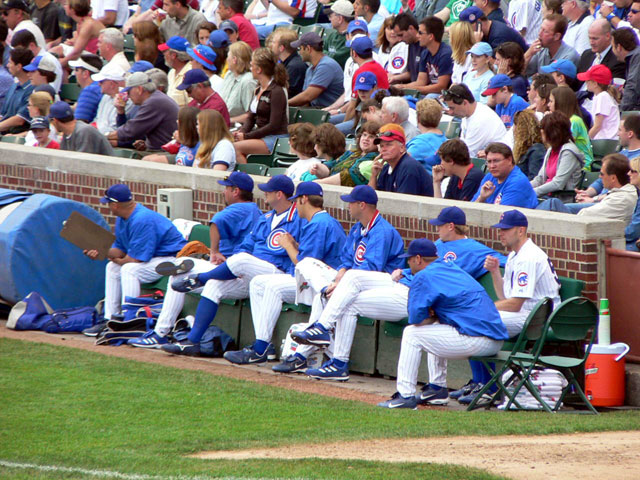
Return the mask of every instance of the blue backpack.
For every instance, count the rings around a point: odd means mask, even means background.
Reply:
[[[80,307],[68,309],[53,310],[42,296],[36,292],[32,292],[12,308],[6,327],[17,330],[40,330],[50,333],[79,332],[96,324],[97,320],[97,310],[93,307]]]
[[[236,345],[232,337],[215,325],[210,325],[203,335],[200,341],[200,355],[208,357],[222,357],[225,352],[229,350],[237,350]],[[179,319],[176,323],[172,332],[173,339],[178,341],[186,339],[191,329],[186,319]]]

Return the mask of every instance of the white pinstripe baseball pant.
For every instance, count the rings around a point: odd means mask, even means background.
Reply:
[[[525,322],[530,312],[521,310],[520,312],[515,312],[499,311],[500,316],[508,332],[509,338],[511,338],[517,335],[521,332]]]
[[[104,318],[110,319],[112,315],[121,313],[121,306],[124,301],[125,296],[136,297],[140,296],[141,283],[153,282],[161,277],[155,270],[156,265],[164,261],[172,261],[175,257],[155,257],[147,262],[130,262],[121,266],[111,261],[106,264],[105,293]]]
[[[504,342],[484,337],[473,337],[461,334],[457,329],[449,325],[436,323],[422,326],[408,325],[403,332],[401,350],[398,364],[397,381],[397,390],[404,397],[415,395],[419,367],[423,350],[441,359],[467,358],[474,355],[483,356],[492,355],[499,351]],[[446,368],[445,371],[445,378],[429,378],[431,384],[446,387]]]
[[[283,302],[292,303],[295,301],[296,293],[296,279],[291,275],[283,274],[285,275],[260,275],[253,278],[249,284],[251,309],[256,339],[267,342],[271,341],[273,331],[281,312]]]

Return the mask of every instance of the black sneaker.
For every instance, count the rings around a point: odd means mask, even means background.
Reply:
[[[162,345],[161,348],[165,352],[176,355],[199,356],[200,354],[200,348],[199,343],[194,343],[187,339],[170,344]]]
[[[92,337],[97,337],[101,331],[105,329],[107,326],[107,322],[104,318],[103,321],[100,322],[93,326],[83,330],[82,333],[87,336]]]
[[[449,398],[456,399],[456,400],[462,397],[467,395],[477,387],[477,383],[470,379],[469,382],[459,389],[449,393]]]
[[[165,276],[170,276],[187,273],[193,269],[194,265],[194,261],[188,258],[180,261],[181,262],[175,263],[170,261],[162,262],[156,266],[156,273]]]
[[[282,360],[280,364],[273,366],[272,369],[274,372],[283,373],[292,373],[304,370],[307,368],[307,361],[298,356],[294,354],[287,357]]]

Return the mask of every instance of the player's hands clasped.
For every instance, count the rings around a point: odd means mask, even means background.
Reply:
[[[498,272],[500,267],[499,260],[495,257],[488,255],[485,260],[484,264],[484,268],[488,271],[493,273],[494,272]]]

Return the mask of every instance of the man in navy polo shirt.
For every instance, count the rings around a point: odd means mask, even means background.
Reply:
[[[401,74],[394,75],[391,80],[392,83],[414,82],[418,79],[420,61],[422,53],[424,49],[419,42],[418,34],[419,26],[417,21],[413,15],[410,13],[401,13],[397,15],[392,25],[395,33],[400,38],[408,45],[407,64],[407,70]]]
[[[506,23],[489,19],[485,15],[481,9],[476,6],[471,6],[462,11],[459,17],[461,21],[465,21],[471,23],[475,30],[482,35],[481,41],[489,43],[493,49],[497,48],[501,44],[509,41],[518,43],[523,50],[527,52],[528,46],[522,36],[515,30],[506,25]]]
[[[388,124],[382,127],[383,132],[373,142],[379,146],[381,154],[373,163],[369,184],[372,188],[383,191],[402,193],[433,197],[433,191],[432,178],[423,166],[407,153],[404,129],[398,124]]]
[[[524,110],[529,107],[529,103],[513,92],[512,80],[506,74],[499,74],[491,78],[489,82],[488,87],[482,94],[484,96],[491,96],[488,106],[495,106],[496,113],[504,123],[506,128],[510,128],[513,124],[514,117],[517,112]]]

